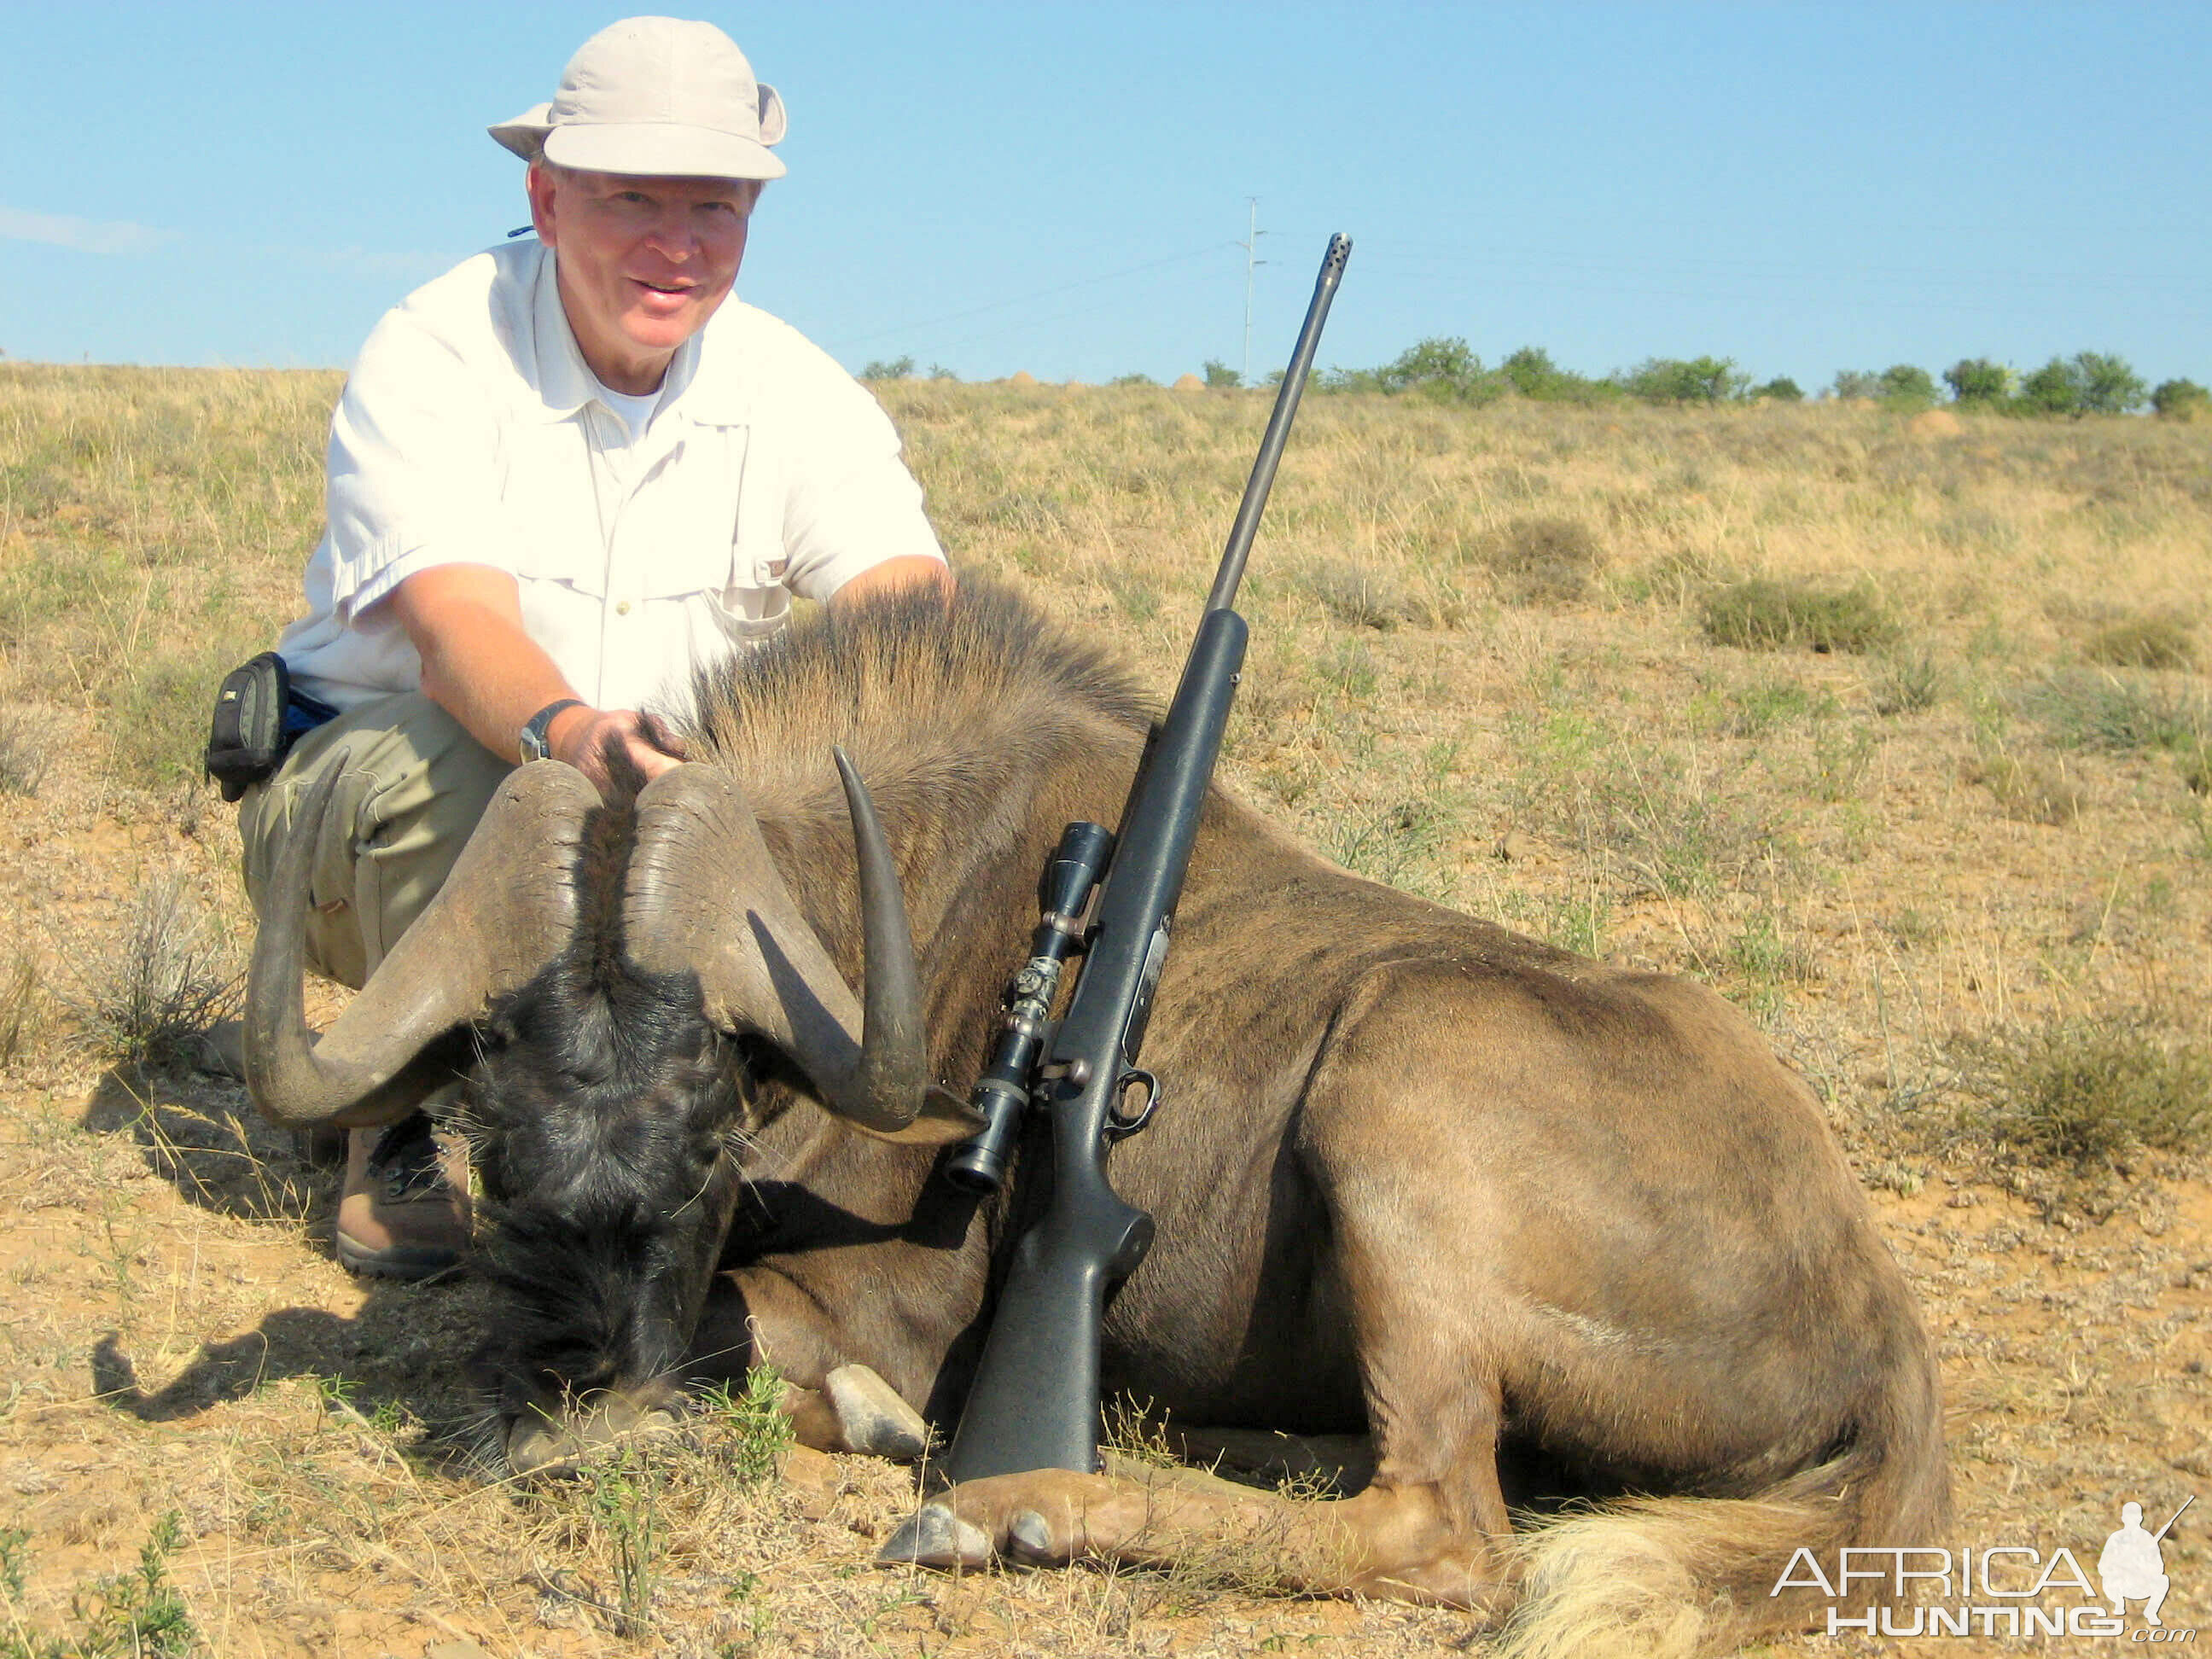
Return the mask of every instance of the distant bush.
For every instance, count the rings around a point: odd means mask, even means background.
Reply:
[[[1116,386],[1156,386],[1158,383],[1152,377],[1141,372],[1136,372],[1115,377],[1109,384]]]
[[[2122,357],[2084,351],[2069,360],[2055,357],[2022,379],[2014,406],[2019,412],[2051,416],[2125,413],[2142,406],[2148,395],[2145,384]]]
[[[1925,369],[1909,364],[1896,364],[1883,371],[1879,379],[1881,401],[1894,408],[1924,409],[1938,401],[1935,380]]]
[[[860,372],[860,378],[865,380],[895,380],[914,378],[915,372],[915,359],[909,354],[895,359],[870,361]]]
[[[1997,404],[2013,395],[2014,377],[2009,369],[1984,357],[1960,361],[1944,372],[1943,378],[1957,403],[1972,404]]]
[[[2146,384],[2124,359],[2117,356],[2084,351],[2076,355],[2069,366],[2080,388],[2081,407],[2087,413],[2117,414],[2130,412],[2144,404],[2148,393]]]
[[[1236,389],[1243,385],[1242,373],[1217,359],[1208,359],[1201,366],[1206,386],[1211,389]]]
[[[1631,395],[1652,402],[1670,404],[1716,403],[1739,397],[1749,384],[1748,377],[1739,373],[1733,360],[1706,356],[1688,360],[1652,358],[1613,377],[1617,384]]]
[[[1883,393],[1881,376],[1875,371],[1838,370],[1830,386],[1830,395],[1838,400],[1877,400]]]
[[[1780,376],[1752,389],[1748,395],[1754,399],[1765,399],[1780,402],[1796,403],[1802,401],[1805,394],[1796,380],[1786,376]]]
[[[2187,379],[2174,379],[2162,382],[2149,394],[2152,409],[2161,418],[2187,422],[2212,418],[2212,396],[2204,386]]]
[[[1808,647],[1817,652],[1865,653],[1890,643],[1899,634],[1898,625],[1870,587],[1826,588],[1796,580],[1753,577],[1716,590],[1705,601],[1702,621],[1706,637],[1716,644],[1756,650]]]
[[[1534,400],[1589,404],[1620,396],[1620,388],[1610,382],[1587,377],[1558,368],[1544,349],[1531,346],[1520,348],[1502,362],[1497,373],[1520,396]]]
[[[2080,413],[2080,391],[2065,361],[2054,356],[2049,362],[2022,377],[2014,405],[2024,413],[2057,416]]]

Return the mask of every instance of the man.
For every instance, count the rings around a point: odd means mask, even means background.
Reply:
[[[840,607],[860,595],[951,580],[889,422],[864,389],[793,329],[730,297],[763,185],[787,170],[770,151],[787,126],[782,102],[723,32],[707,23],[636,17],[595,34],[569,62],[556,99],[489,131],[525,161],[534,238],[474,257],[388,313],[366,343],[334,416],[328,459],[328,528],[305,573],[307,611],[279,643],[301,706],[332,717],[297,740],[276,775],[246,792],[240,815],[247,887],[258,905],[298,805],[345,750],[349,756],[315,857],[307,954],[319,972],[356,988],[438,888],[501,779],[519,762],[550,756],[606,785],[603,753],[616,745],[649,778],[680,763],[680,746],[648,710],[682,708],[695,669],[780,629],[794,592]],[[335,1237],[340,1260],[361,1273],[417,1279],[453,1267],[466,1242],[465,1164],[441,1155],[422,1113],[391,1130],[353,1132]]]
[[[2165,1571],[2159,1540],[2164,1534],[2152,1535],[2142,1526],[2142,1505],[2130,1500],[2123,1505],[2121,1528],[2109,1535],[2100,1557],[2098,1570],[2102,1590],[2115,1616],[2124,1616],[2126,1599],[2144,1600],[2143,1616],[2148,1626],[2160,1626],[2160,1611],[2171,1584]]]

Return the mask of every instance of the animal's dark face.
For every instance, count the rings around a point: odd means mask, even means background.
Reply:
[[[703,1017],[695,984],[674,976],[592,975],[562,964],[514,997],[489,1024],[477,1081],[477,1154],[491,1222],[483,1269],[499,1297],[489,1337],[478,1356],[495,1398],[510,1466],[519,1473],[571,1460],[592,1443],[680,1407],[685,1357],[742,1181],[729,1144],[740,1124],[729,1043]]]

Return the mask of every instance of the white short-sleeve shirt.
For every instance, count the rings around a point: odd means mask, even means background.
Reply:
[[[453,562],[493,566],[517,577],[524,629],[593,706],[681,708],[694,670],[784,625],[793,592],[823,600],[859,572],[896,556],[943,557],[890,421],[864,387],[790,326],[732,297],[674,356],[650,425],[633,441],[580,356],[558,300],[553,253],[532,238],[485,252],[418,290],[381,320],[363,347],[333,418],[327,466],[327,529],[304,574],[307,614],[288,628],[278,647],[303,690],[341,709],[420,684],[421,660],[395,618],[370,608],[414,571]]]

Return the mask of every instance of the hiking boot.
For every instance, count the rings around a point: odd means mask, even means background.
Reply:
[[[347,1169],[335,1226],[336,1253],[342,1264],[355,1273],[404,1279],[422,1279],[458,1268],[469,1242],[468,1162],[465,1146],[440,1146],[428,1115],[419,1111],[386,1128],[354,1129],[349,1135]]]

